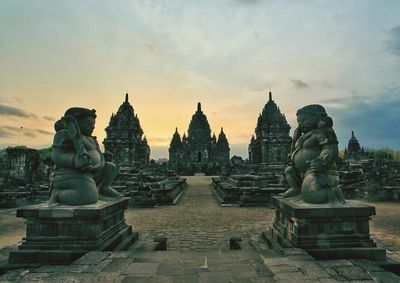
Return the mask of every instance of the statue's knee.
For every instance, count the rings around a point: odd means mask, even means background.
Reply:
[[[288,176],[292,176],[294,175],[294,171],[292,166],[287,166],[289,167],[286,167],[285,171],[285,175]]]
[[[118,172],[118,170],[115,164],[110,162],[105,162],[104,168],[104,172],[105,171],[107,175],[114,176],[116,176]]]
[[[87,205],[92,204],[97,202],[98,198],[98,192],[95,184],[91,182],[83,181],[78,182],[75,180],[69,180],[60,183],[63,183],[62,189],[57,189],[54,186],[55,197],[57,201],[69,205]]]

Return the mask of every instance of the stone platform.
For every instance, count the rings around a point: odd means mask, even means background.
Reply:
[[[132,226],[125,224],[124,212],[128,204],[128,198],[121,198],[109,202],[99,201],[94,205],[72,206],[63,205],[49,206],[47,203],[43,204],[24,207],[17,210],[17,216],[26,219],[26,235],[23,239],[17,250],[11,251],[9,257],[9,264],[24,263],[42,263],[53,264],[70,263],[90,251],[102,251],[123,250],[130,246],[138,237],[138,234],[132,232]]]
[[[273,240],[278,242],[281,247],[294,247],[303,249],[316,258],[325,259],[353,258],[375,260],[385,260],[387,252],[383,249],[377,248],[375,242],[370,238],[369,223],[371,216],[376,214],[375,207],[367,205],[357,201],[351,200],[347,200],[345,204],[309,204],[293,198],[285,198],[277,196],[273,198],[276,202],[276,208],[275,219],[272,227],[265,236]]]
[[[175,205],[179,201],[183,194],[187,186],[186,179],[177,177],[179,178],[167,178],[163,181],[150,183],[145,183],[143,188],[138,187],[136,190],[131,190],[125,193],[126,196],[130,198],[129,202],[129,206],[134,207],[156,207],[162,205]]]
[[[221,204],[223,206],[229,205],[248,206],[273,206],[273,201],[272,196],[282,193],[287,189],[280,187],[273,187],[268,185],[267,178],[258,176],[248,175],[234,175],[230,178],[222,177],[212,177],[213,192],[217,199]]]

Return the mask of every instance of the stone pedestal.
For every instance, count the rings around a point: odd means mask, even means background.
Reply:
[[[124,212],[128,204],[128,198],[121,198],[108,202],[99,201],[94,205],[72,206],[63,205],[51,206],[43,204],[24,207],[17,210],[17,217],[23,217],[26,221],[26,235],[23,239],[17,250],[10,252],[9,263],[36,263],[59,264],[72,262],[86,253],[95,250],[100,251],[123,250],[130,246],[137,238],[138,234],[132,232],[132,227],[125,223]]]
[[[351,200],[347,200],[345,204],[310,204],[288,198],[284,198],[279,195],[273,198],[276,202],[276,211],[275,220],[273,226],[270,230],[268,236],[274,239],[283,247],[294,247],[303,249],[313,256],[319,259],[350,258],[360,258],[374,260],[384,260],[386,256],[385,250],[377,248],[375,242],[370,238],[369,225],[369,221],[372,215],[375,215],[375,207],[367,205],[357,201]]]

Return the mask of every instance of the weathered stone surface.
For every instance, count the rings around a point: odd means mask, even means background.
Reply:
[[[109,257],[111,253],[109,252],[97,251],[93,251],[86,254],[77,260],[72,263],[75,264],[80,264],[78,265],[85,264],[98,264],[108,257]]]
[[[400,282],[400,277],[396,276],[394,273],[388,272],[372,272],[371,275],[373,279],[383,283],[390,282]]]
[[[366,280],[371,278],[371,277],[366,271],[361,268],[357,266],[337,266],[331,268],[333,269],[348,280]]]
[[[246,175],[233,175],[229,177],[212,177],[213,192],[219,202],[223,205],[229,205],[234,204],[242,206],[273,206],[272,196],[276,195],[285,191],[287,189],[280,187],[269,187],[266,176]]]
[[[284,198],[276,195],[276,209],[275,220],[269,236],[274,239],[283,247],[296,247],[304,249],[312,255],[321,259],[348,258],[359,258],[381,260],[385,260],[385,251],[376,247],[376,245],[370,237],[369,228],[369,222],[370,218],[375,212],[375,208],[356,201],[348,201],[344,204],[312,204],[306,203],[300,200],[296,201],[291,198]]]
[[[134,274],[137,276],[151,276],[156,274],[159,266],[161,264],[157,263],[153,263],[149,262],[146,263],[134,262],[130,264],[129,264],[123,273],[124,274]]]
[[[283,264],[281,265],[276,265],[268,266],[271,271],[276,274],[279,273],[283,273],[298,272],[301,270],[296,266],[291,265],[287,264]]]
[[[10,252],[9,259],[10,263],[46,263],[57,264],[71,262],[88,252],[96,250],[120,250],[126,248],[137,238],[137,234],[132,234],[132,228],[125,223],[124,214],[128,201],[125,197],[109,202],[99,202],[93,205],[77,206],[51,206],[44,204],[22,208],[17,211],[17,216],[27,219],[26,235],[18,249]],[[87,258],[91,258],[96,261],[102,261],[100,254],[109,256],[107,253],[87,254],[81,261],[84,262]]]
[[[366,271],[370,272],[374,272],[385,271],[383,268],[375,264],[373,261],[367,260],[357,259],[359,260],[351,260],[351,263],[355,265],[360,267]]]

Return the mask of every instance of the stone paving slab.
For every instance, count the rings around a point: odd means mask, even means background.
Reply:
[[[155,276],[159,267],[160,263],[148,263],[134,262],[129,264],[123,272],[122,274],[125,274],[139,276]]]

